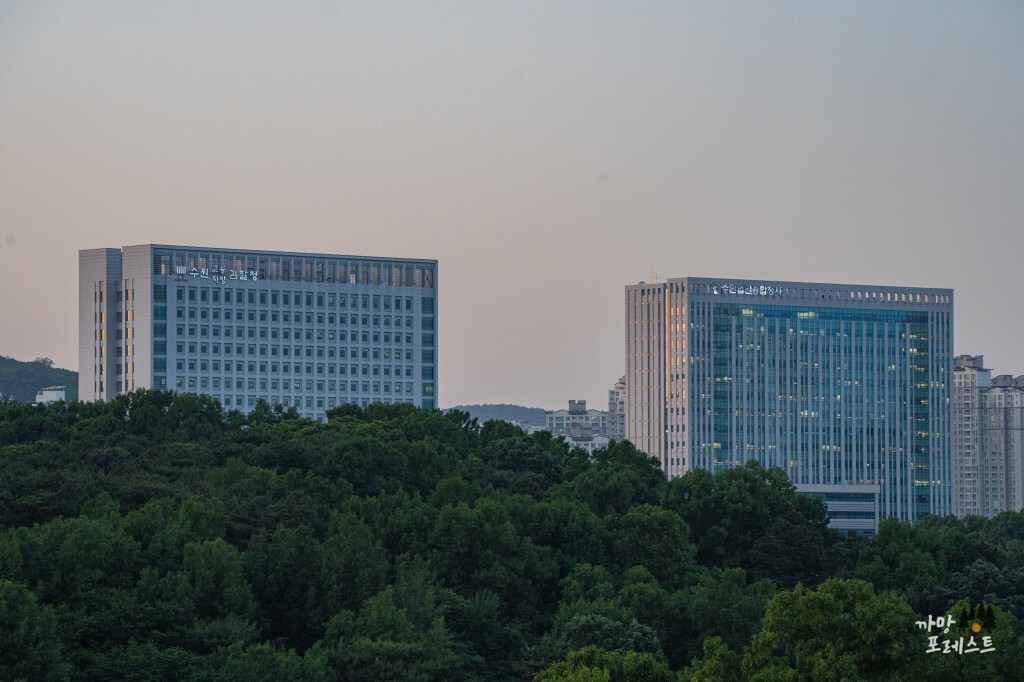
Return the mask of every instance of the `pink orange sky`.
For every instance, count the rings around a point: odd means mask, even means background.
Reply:
[[[1024,373],[1021,261],[1024,240],[1024,4],[1013,2],[734,2],[390,3],[274,2],[0,2],[0,354],[25,359],[44,356],[77,370],[77,250],[148,242],[439,259],[440,404],[511,402],[555,409],[574,397],[601,404],[624,367],[623,291],[630,282],[688,275],[955,288],[957,353],[983,354],[996,373]]]

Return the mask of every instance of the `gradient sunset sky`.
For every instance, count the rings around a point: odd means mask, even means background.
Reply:
[[[0,2],[0,354],[26,360],[42,355],[76,370],[78,249],[156,243],[439,259],[440,405],[509,402],[556,409],[575,397],[604,408],[608,389],[624,370],[624,285],[684,275],[954,288],[956,353],[982,354],[997,373],[1024,374],[1024,2],[103,2]]]

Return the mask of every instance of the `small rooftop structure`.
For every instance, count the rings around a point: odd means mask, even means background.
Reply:
[[[39,390],[36,396],[35,403],[44,405],[59,401],[63,402],[66,401],[66,386],[51,386]]]

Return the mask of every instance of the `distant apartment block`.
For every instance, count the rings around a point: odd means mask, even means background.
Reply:
[[[717,472],[755,459],[767,467],[781,467],[801,492],[823,497],[835,527],[872,533],[880,516],[912,521],[953,512],[952,380],[953,291],[945,289],[687,277],[625,287],[625,316],[627,417],[626,436],[642,450],[657,458],[670,479],[697,467]]]
[[[597,434],[606,436],[609,422],[609,413],[597,410],[587,410],[586,400],[570,400],[568,409],[545,412],[545,419],[546,429],[555,436],[564,435],[569,435],[574,431],[578,434],[584,433],[592,435]]]
[[[607,433],[608,437],[617,441],[622,441],[625,437],[626,425],[626,399],[627,394],[625,376],[623,376],[617,381],[609,392],[608,425],[608,429]]]
[[[959,355],[955,358],[954,379],[954,434],[955,474],[954,483],[958,516],[976,515],[990,517],[1005,511],[1018,511],[1024,508],[1024,390],[1024,376],[1014,377],[1007,375],[991,376],[991,370],[984,368],[984,356]]]
[[[581,448],[592,454],[597,449],[607,447],[611,439],[603,435],[579,435],[575,437],[567,435],[563,436],[571,448]]]
[[[304,417],[322,419],[326,410],[347,403],[408,403],[431,408],[437,406],[438,334],[437,261],[151,244],[86,250],[79,252],[79,372],[81,400],[109,400],[134,389],[153,388],[211,395],[228,409],[251,410],[260,399],[297,410]]]

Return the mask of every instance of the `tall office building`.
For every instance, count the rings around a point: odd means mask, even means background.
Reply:
[[[984,368],[984,356],[960,355],[954,359],[954,434],[956,503],[958,516],[977,515],[992,517],[1004,511],[1018,511],[1024,507],[1024,378],[1001,375],[993,378],[989,369]]]
[[[930,513],[953,513],[952,398],[953,291],[936,289],[696,278],[626,286],[627,436],[637,447],[658,458],[670,478],[698,466],[715,472],[753,460],[783,469],[800,491],[825,498],[835,527],[871,532],[880,516],[914,521]]]
[[[361,257],[149,244],[79,251],[79,355],[80,399],[105,401],[134,389],[153,388],[208,394],[220,400],[226,409],[250,410],[259,398],[296,409],[305,417],[322,418],[326,410],[345,403],[409,403],[432,408],[437,404],[437,262],[433,260]]]

